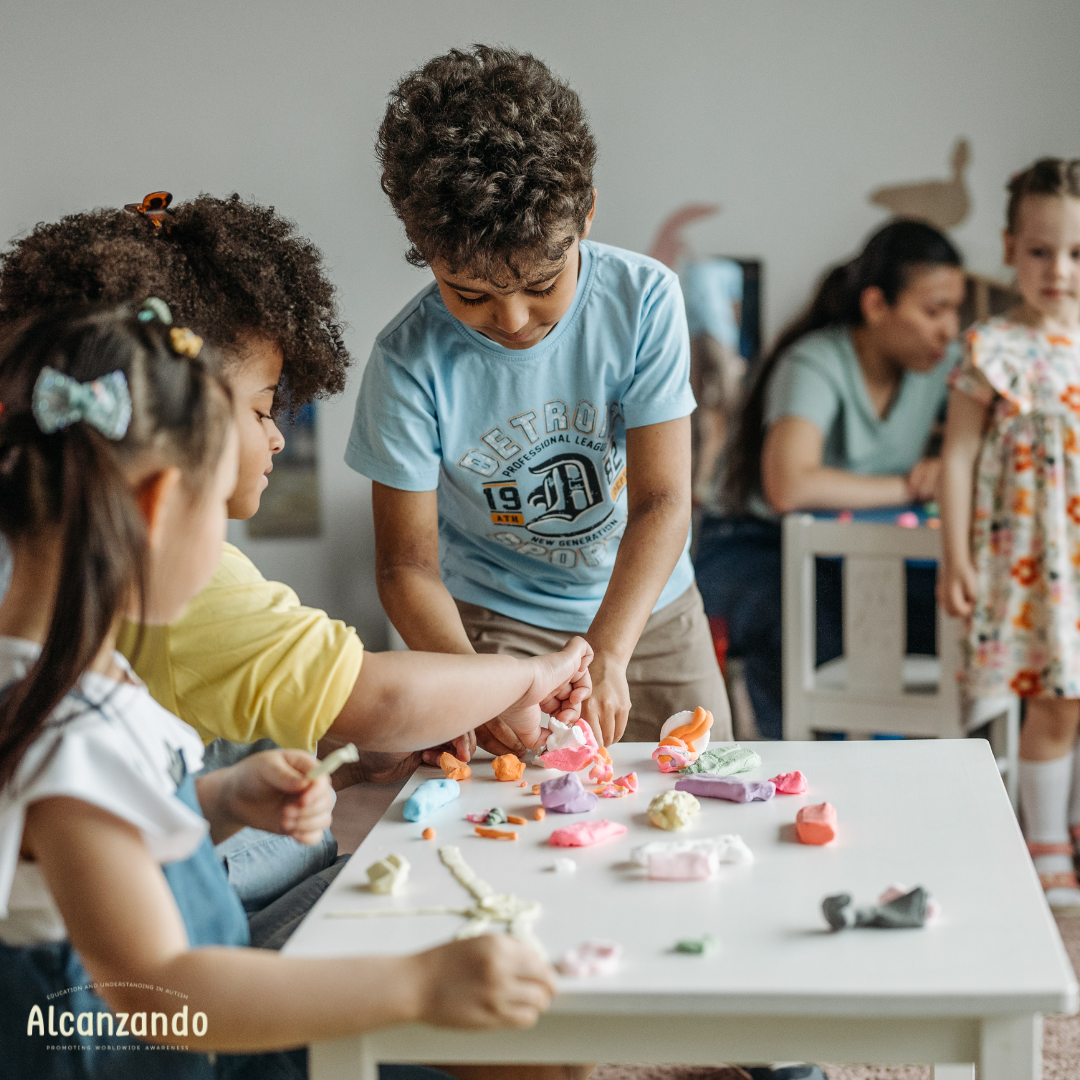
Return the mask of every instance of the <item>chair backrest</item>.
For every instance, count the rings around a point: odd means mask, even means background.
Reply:
[[[906,529],[894,525],[816,520],[811,515],[793,514],[783,520],[783,646],[784,738],[809,739],[814,729],[960,737],[964,734],[957,672],[960,667],[959,642],[956,623],[937,610],[938,660],[905,660],[906,621],[905,560],[941,560],[940,531],[927,528]],[[844,658],[820,669],[815,669],[815,557],[819,556],[841,556],[844,560],[843,586]]]

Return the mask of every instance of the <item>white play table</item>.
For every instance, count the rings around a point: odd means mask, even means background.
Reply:
[[[674,785],[650,760],[651,743],[612,746],[617,775],[636,769],[642,785],[637,796],[604,801],[589,816],[623,821],[629,834],[594,848],[563,850],[545,844],[552,829],[583,817],[555,815],[533,822],[531,785],[556,774],[526,769],[527,788],[496,782],[486,760],[477,761],[459,799],[418,825],[404,821],[400,806],[419,781],[442,773],[424,767],[406,786],[285,948],[286,954],[305,957],[406,953],[449,940],[463,922],[456,915],[363,919],[327,918],[327,912],[376,907],[468,906],[471,900],[437,858],[440,844],[457,844],[473,869],[496,889],[540,901],[544,912],[535,929],[553,959],[587,937],[614,938],[626,948],[622,972],[610,978],[560,979],[560,994],[535,1028],[491,1033],[459,1032],[414,1025],[312,1046],[311,1080],[374,1080],[377,1062],[600,1062],[716,1064],[797,1060],[866,1063],[935,1063],[935,1080],[983,1080],[1029,1080],[1040,1076],[1042,1014],[1077,1010],[1078,986],[1028,856],[987,742],[976,740],[754,743],[765,764],[748,779],[800,768],[810,779],[810,793],[743,805],[704,799],[696,824],[674,835],[650,828],[644,811],[653,795]],[[725,867],[719,880],[706,883],[651,882],[627,863],[630,846],[666,836],[706,836],[740,833],[757,856],[752,867]],[[944,908],[939,924],[920,930],[830,932],[819,910],[822,896],[846,890],[865,905],[893,882],[927,887]],[[792,823],[799,806],[824,800],[838,807],[840,836],[826,848],[795,843]],[[399,897],[376,896],[362,887],[369,863],[392,852],[405,854],[414,868],[406,893]],[[480,839],[463,815],[496,805],[531,818],[517,842]],[[707,932],[720,936],[721,949],[709,957],[674,953],[675,940]],[[574,876],[549,871],[555,855],[570,855],[579,865]],[[428,824],[438,830],[435,842],[419,837]]]

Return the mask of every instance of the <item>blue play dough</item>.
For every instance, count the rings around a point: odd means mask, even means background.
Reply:
[[[428,780],[420,785],[406,801],[403,808],[403,816],[410,821],[420,821],[436,810],[457,798],[460,793],[460,786],[457,780],[446,778]]]

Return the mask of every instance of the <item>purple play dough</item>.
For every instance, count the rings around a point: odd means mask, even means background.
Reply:
[[[685,791],[697,796],[722,799],[742,803],[753,801],[766,801],[772,799],[776,790],[775,785],[770,781],[752,781],[729,776],[721,776],[701,774],[680,778],[675,785],[676,790]]]
[[[582,813],[592,809],[598,804],[598,797],[593,793],[585,790],[578,776],[574,773],[566,773],[560,777],[540,783],[540,795],[542,804],[546,809],[560,813]]]

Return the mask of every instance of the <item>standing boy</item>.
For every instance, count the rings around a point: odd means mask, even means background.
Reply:
[[[729,708],[689,557],[691,392],[686,318],[676,276],[651,258],[587,241],[596,203],[592,175],[596,149],[579,98],[538,59],[511,50],[479,46],[433,59],[396,86],[377,141],[384,188],[408,235],[410,263],[430,267],[435,279],[380,333],[364,376],[345,460],[372,480],[379,593],[389,617],[411,649],[454,653],[501,652],[524,656],[548,651],[581,632],[594,649],[592,696],[582,710],[600,737],[655,741],[668,714],[702,704],[716,715],[715,738],[730,738]],[[490,750],[519,749],[514,736],[496,721],[482,738]]]

